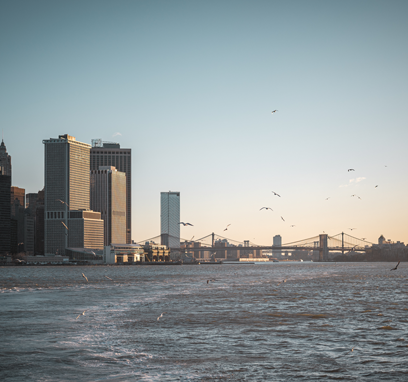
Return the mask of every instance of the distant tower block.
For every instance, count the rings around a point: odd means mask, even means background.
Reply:
[[[112,166],[100,166],[98,170],[91,170],[91,210],[101,212],[101,217],[104,221],[104,245],[108,246],[112,244],[126,243],[126,174],[117,170]]]
[[[126,194],[125,198],[126,202],[126,244],[131,244],[132,231],[131,224],[132,219],[131,206],[132,189],[131,184],[132,184],[131,169],[131,149],[120,148],[120,143],[104,142],[100,139],[92,139],[92,147],[90,151],[90,170],[92,171],[99,170],[99,166],[114,166],[117,170],[126,174]]]
[[[12,174],[11,169],[11,157],[12,156],[8,155],[6,147],[3,140],[2,141],[0,145],[0,175],[6,175],[11,177]]]
[[[273,238],[273,246],[280,247],[282,246],[282,237],[279,235],[275,235]],[[282,251],[279,249],[275,249],[277,250],[272,250],[272,255],[275,256],[280,256]]]
[[[82,142],[76,141],[75,137],[66,134],[61,135],[57,138],[51,138],[43,141],[45,153],[45,179],[44,224],[44,248],[45,254],[54,254],[65,255],[65,250],[68,246],[68,237],[69,233],[62,223],[63,222],[68,228],[69,210],[89,210],[90,204],[90,190],[89,159],[90,145]]]
[[[180,192],[161,192],[161,244],[169,247],[170,248],[176,248],[180,247]]]

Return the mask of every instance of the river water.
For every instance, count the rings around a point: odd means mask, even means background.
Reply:
[[[390,271],[394,263],[281,263],[248,265],[118,266],[23,266],[0,267],[0,381],[303,381],[326,380],[376,381],[408,381],[408,263],[401,263],[396,271]]]

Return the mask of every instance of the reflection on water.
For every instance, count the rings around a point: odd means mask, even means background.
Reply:
[[[402,262],[396,272],[390,272],[390,263],[274,263],[249,265],[147,266],[93,266],[0,267],[0,380],[5,381],[126,381],[130,380],[153,381],[238,381],[339,380],[372,381],[408,381],[408,290],[407,267]],[[82,276],[84,272],[89,283]]]

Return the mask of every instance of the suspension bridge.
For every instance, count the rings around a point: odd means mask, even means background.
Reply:
[[[168,246],[172,252],[191,253],[206,253],[211,256],[215,254],[217,258],[223,258],[227,259],[227,252],[238,251],[238,258],[240,253],[248,253],[255,250],[258,255],[262,251],[275,253],[286,251],[318,251],[319,255],[319,261],[328,261],[329,255],[329,251],[341,252],[342,254],[354,252],[365,252],[367,248],[374,244],[366,240],[355,237],[342,232],[332,236],[324,233],[313,237],[279,245],[267,245],[257,244],[249,240],[239,241],[235,240],[213,233],[207,235],[199,239],[186,239],[166,234],[162,234],[146,240],[136,243],[141,245],[150,244],[159,244]]]

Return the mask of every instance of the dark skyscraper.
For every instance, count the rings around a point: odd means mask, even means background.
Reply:
[[[10,199],[11,179],[11,175],[0,175],[0,254],[10,253],[11,249],[11,210]]]
[[[96,140],[92,140],[92,147],[90,153],[90,170],[98,170],[100,166],[114,166],[117,170],[126,174],[126,243],[131,244],[132,231],[131,230],[131,153],[131,149],[121,149],[119,143],[113,143],[103,142],[98,139]]]
[[[10,155],[8,155],[6,147],[3,140],[2,141],[0,145],[0,175],[6,175],[11,176],[11,159]]]

